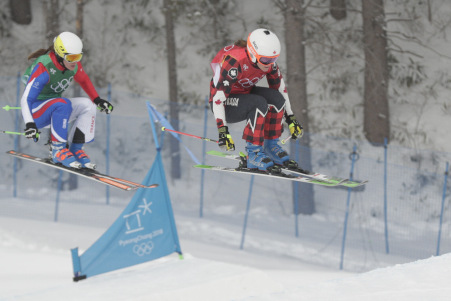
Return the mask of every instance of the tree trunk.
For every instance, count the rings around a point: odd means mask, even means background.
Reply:
[[[329,8],[332,17],[336,20],[341,20],[345,19],[347,15],[346,12],[346,0],[330,0],[330,10]]]
[[[84,1],[82,0],[77,0],[76,7],[76,15],[75,32],[79,38],[83,40],[83,15]],[[68,190],[74,190],[78,188],[78,176],[74,174],[70,173],[69,175],[68,184]],[[76,84],[75,83],[73,87],[74,91],[74,97],[79,97],[81,94],[81,89],[80,85]]]
[[[53,39],[58,35],[60,30],[59,27],[59,0],[44,0],[43,3],[44,15],[46,22],[46,29],[45,36],[49,46],[50,45],[53,44]]]
[[[305,132],[309,133],[309,125],[306,78],[306,68],[304,38],[305,11],[303,8],[303,0],[286,0],[286,6],[284,11],[285,25],[286,54],[287,70],[287,88],[290,98],[290,100],[294,114],[303,127]],[[314,195],[312,185],[303,183],[293,183],[293,193],[294,199],[297,195],[299,197],[293,201],[298,203],[296,214],[312,214],[315,212]],[[308,133],[300,139],[300,158],[299,162],[302,168],[311,170],[311,164],[310,141]],[[291,142],[291,154],[296,154],[296,143]]]
[[[75,29],[75,33],[79,38],[83,40],[83,18],[84,0],[77,0],[76,9],[76,18]],[[81,89],[80,85],[76,84],[74,86],[74,96],[78,98],[81,94]]]
[[[176,48],[173,16],[176,3],[171,0],[164,0],[164,9],[166,32],[167,59],[168,67],[170,114],[170,121],[175,130],[179,130],[179,123],[177,99],[178,94],[177,83],[176,60]],[[181,179],[180,164],[180,146],[178,140],[172,138],[170,141],[171,165],[171,175],[173,179]]]
[[[364,81],[364,132],[367,139],[370,143],[379,144],[384,144],[384,138],[390,139],[390,128],[388,94],[388,83],[389,77],[387,65],[387,44],[385,28],[385,20],[383,0],[362,0],[363,31],[364,37],[365,70]]]
[[[31,23],[32,19],[30,0],[9,0],[10,4],[11,18],[15,23],[22,25],[28,25]]]

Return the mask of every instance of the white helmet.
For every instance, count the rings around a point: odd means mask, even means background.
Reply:
[[[247,41],[247,49],[252,62],[259,62],[265,65],[273,64],[277,59],[280,54],[281,47],[280,42],[276,35],[268,29],[261,28],[255,30],[249,34]]]
[[[69,62],[76,62],[81,60],[83,44],[80,38],[76,35],[70,32],[63,32],[57,36],[54,40],[54,49],[56,54],[60,57],[64,59]]]

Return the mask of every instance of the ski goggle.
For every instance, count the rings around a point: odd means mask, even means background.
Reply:
[[[260,63],[264,65],[268,65],[273,64],[275,63],[279,56],[279,55],[270,57],[263,56],[259,56],[261,57],[257,58]]]
[[[71,63],[78,62],[82,59],[83,54],[81,53],[77,54],[66,54],[65,53],[64,58],[66,61]]]

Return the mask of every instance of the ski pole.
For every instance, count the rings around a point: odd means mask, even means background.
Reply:
[[[1,130],[0,133],[8,134],[17,135],[24,135],[26,134],[21,132],[17,132],[7,131]],[[37,132],[36,137],[39,138],[39,133],[38,134]]]
[[[291,135],[286,138],[281,140],[281,143],[284,144],[290,139],[293,137]]]
[[[7,111],[15,109],[18,110],[22,108],[20,107],[11,107],[8,105],[5,106],[1,109],[5,109],[3,110]]]
[[[164,127],[162,127],[162,131],[167,131],[172,132],[183,135],[199,139],[212,142],[218,143],[218,141],[213,139],[202,137],[186,133],[174,130],[169,129]]]

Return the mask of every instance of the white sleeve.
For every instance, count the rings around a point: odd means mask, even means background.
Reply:
[[[25,124],[27,123],[34,122],[34,120],[32,116],[31,109],[28,104],[28,97],[31,88],[35,79],[34,79],[26,85],[25,90],[22,96],[21,101],[21,110],[22,114]]]
[[[215,119],[220,119],[224,122],[223,123],[225,127],[227,124],[225,117],[225,112],[224,103],[226,99],[226,97],[223,91],[219,90],[218,90],[214,96],[212,100],[212,106]]]
[[[291,105],[287,91],[283,78],[282,77],[278,91],[283,95],[283,96],[285,100],[285,106],[286,114],[289,115],[293,115],[293,111],[292,110]]]

